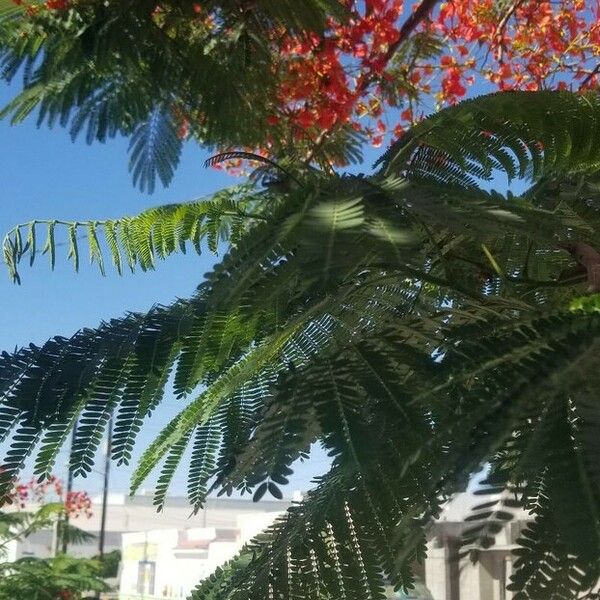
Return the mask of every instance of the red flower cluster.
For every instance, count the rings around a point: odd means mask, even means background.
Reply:
[[[452,44],[466,45],[468,54],[475,58],[472,64],[463,66],[462,73],[468,70],[489,80],[502,90],[515,89],[535,90],[544,88],[579,89],[597,86],[600,60],[600,4],[591,0],[563,0],[559,2],[532,0],[515,0],[505,5],[490,0],[453,0],[442,4],[435,22],[435,28]]]
[[[319,36],[312,32],[294,36],[285,33],[276,39],[280,59],[278,67],[283,79],[278,91],[278,101],[276,109],[268,121],[270,125],[277,125],[282,119],[292,126],[296,137],[316,140],[323,131],[328,131],[339,125],[348,124],[370,137],[375,145],[381,143],[388,127],[382,117],[386,102],[382,98],[382,88],[371,89],[371,83],[390,78],[386,70],[390,62],[389,55],[391,47],[397,42],[400,34],[400,17],[403,10],[404,0],[367,0],[363,3],[351,2],[352,19],[341,24],[330,18],[326,34]]]
[[[433,108],[426,100],[433,97],[436,106],[454,103],[466,96],[470,87],[478,83],[478,92],[515,89],[535,90],[543,88],[580,89],[597,86],[600,68],[600,4],[594,0],[565,0],[561,2],[522,0],[500,3],[493,0],[451,0],[434,6],[407,39],[400,40],[402,25],[406,22],[409,3],[402,0],[352,0],[347,2],[353,18],[342,24],[330,20],[327,31],[321,37],[309,32],[301,36],[284,35],[277,39],[283,80],[274,112],[267,122],[276,126],[283,118],[296,127],[296,136],[314,138],[342,123],[348,123],[368,136],[375,147],[381,145],[388,130],[396,137],[402,133],[404,126]],[[424,39],[437,40],[439,52],[410,54],[411,40],[415,51]],[[402,51],[399,41],[405,44],[406,51]]]
[[[92,502],[87,492],[83,491],[71,491],[66,496],[64,500],[65,508],[67,512],[70,516],[77,517],[84,514],[88,519],[93,515],[92,506]]]
[[[55,11],[56,10],[66,10],[69,6],[69,0],[48,0],[42,5],[27,2],[23,0],[12,0],[14,4],[25,7],[28,14],[33,16],[43,9]]]
[[[46,0],[45,4],[46,8],[50,9],[51,10],[63,10],[67,8],[69,4],[67,0]]]
[[[28,503],[41,504],[45,502],[48,496],[53,500],[64,504],[65,510],[69,517],[76,518],[83,515],[89,518],[93,515],[92,508],[92,502],[87,492],[81,491],[72,491],[65,493],[63,482],[54,476],[53,475],[41,482],[32,478],[28,483],[15,483],[13,490],[9,497],[9,501],[18,503],[21,509],[25,509]]]
[[[455,0],[410,2],[406,0],[340,0],[349,11],[349,18],[339,22],[330,17],[323,32],[306,31],[292,34],[276,25],[266,34],[272,45],[274,71],[278,84],[271,114],[266,119],[275,139],[279,132],[290,130],[295,138],[309,143],[318,142],[329,132],[344,125],[364,134],[375,147],[402,134],[405,127],[438,107],[456,102],[467,95],[470,88],[482,93],[493,90],[557,88],[578,90],[598,86],[600,70],[600,0],[506,0]],[[189,2],[189,24],[208,39],[232,35],[211,3]],[[67,0],[46,0],[44,9],[56,11],[77,9],[78,3]],[[164,0],[150,14],[160,27],[171,0]],[[189,135],[188,121],[202,117],[181,115],[180,137]]]

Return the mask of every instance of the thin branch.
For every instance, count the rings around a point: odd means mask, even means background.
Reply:
[[[398,49],[406,40],[419,24],[427,18],[435,6],[440,0],[424,0],[421,3],[405,22],[400,29],[398,39],[389,47],[385,57],[386,64],[390,61]],[[372,80],[367,81],[366,85],[370,84]]]
[[[516,11],[524,2],[524,0],[518,0],[511,4],[499,22],[492,36],[492,40],[498,42],[498,46],[499,52],[497,58],[498,62],[502,63],[503,57],[504,44],[503,43],[504,31],[510,19]]]
[[[391,43],[383,58],[384,69],[386,67],[400,47],[418,26],[422,22],[428,17],[436,5],[441,0],[423,0],[419,6],[412,13],[400,28],[397,40],[392,45]],[[305,165],[310,163],[318,149],[320,148],[327,137],[330,134],[339,126],[339,121],[335,123],[321,132],[315,141],[311,149],[307,154],[304,160]],[[371,73],[359,79],[354,94],[358,97],[364,93],[368,88],[379,76],[375,73]]]
[[[536,288],[555,287],[571,286],[586,281],[586,276],[577,274],[569,277],[561,278],[550,280],[539,280],[526,277],[517,277],[504,274],[499,274],[486,264],[468,257],[457,254],[453,252],[448,253],[455,259],[466,263],[476,267],[483,273],[490,277],[497,278],[506,282],[514,284],[532,286]]]
[[[600,62],[599,62],[594,69],[590,71],[587,75],[582,81],[579,86],[579,90],[583,90],[585,87],[590,81],[594,76],[600,73]]]
[[[274,161],[266,157],[251,152],[241,151],[225,151],[212,156],[206,160],[204,164],[205,168],[216,165],[231,159],[241,159],[249,161],[259,162],[279,170],[296,183],[302,187],[302,183],[289,171]]]

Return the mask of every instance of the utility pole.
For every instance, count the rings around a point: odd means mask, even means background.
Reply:
[[[106,525],[107,505],[109,485],[110,463],[111,459],[112,443],[113,417],[112,419],[112,413],[108,422],[105,458],[103,488],[101,518],[99,537],[99,543],[98,548],[100,561],[103,557],[105,548],[105,535]],[[101,598],[100,592],[96,592],[96,600]]]
[[[109,486],[109,479],[112,444],[112,437],[113,421],[112,414],[108,422],[107,441],[105,459],[104,476],[103,491],[102,504],[101,521],[99,537],[99,555],[101,559],[104,554],[107,507],[108,492]]]
[[[68,537],[69,515],[66,509],[62,521],[62,533],[60,524],[57,531],[57,535],[60,535],[61,549],[62,553],[66,555],[68,548]],[[70,459],[69,461],[67,483],[65,499],[66,501],[68,499],[73,489],[73,470]],[[72,453],[74,448],[77,432],[78,421],[76,420],[72,429],[71,444],[70,448]]]
[[[58,554],[59,542],[59,525],[60,517],[54,521],[52,528],[51,549],[51,557],[56,558]]]

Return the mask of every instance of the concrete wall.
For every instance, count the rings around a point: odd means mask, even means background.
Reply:
[[[428,556],[425,562],[425,583],[434,600],[512,600],[512,593],[506,590],[506,585],[509,580],[512,561],[509,550],[505,549],[490,550],[482,552],[477,562],[472,562],[468,556],[459,558],[454,547],[455,540],[448,540],[441,545],[433,541],[428,544]]]

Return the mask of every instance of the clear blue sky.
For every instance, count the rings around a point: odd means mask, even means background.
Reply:
[[[58,129],[36,128],[34,118],[13,128],[0,120],[0,231],[3,235],[15,225],[35,218],[80,219],[103,219],[138,213],[148,207],[205,196],[236,181],[223,173],[202,167],[207,153],[191,143],[187,147],[173,183],[166,191],[159,187],[153,196],[143,195],[133,188],[127,168],[127,141],[122,139],[89,146],[82,140],[72,143],[66,130]],[[120,316],[127,310],[146,311],[156,302],[167,303],[178,297],[188,297],[217,258],[207,252],[200,257],[194,254],[177,255],[160,264],[154,272],[119,275],[109,269],[104,279],[95,267],[85,265],[75,274],[63,248],[59,248],[56,271],[51,271],[46,257],[39,256],[33,268],[23,265],[21,286],[13,285],[5,272],[0,273],[0,291],[2,302],[0,313],[0,350],[8,350],[32,342],[39,344],[56,334],[69,336],[83,326],[93,327],[103,319]],[[143,448],[183,404],[167,395],[164,408],[158,411],[148,423],[139,439],[138,448]],[[322,471],[328,464],[322,453],[317,453],[310,465],[300,466],[288,490],[306,488],[314,474]],[[126,491],[131,468],[113,469],[112,491]],[[94,494],[100,490],[100,477],[96,475],[84,480],[77,480],[76,485]],[[4,105],[16,91],[16,82],[10,87],[0,81],[0,106]],[[183,493],[185,489],[185,468],[173,485],[173,493]],[[57,462],[57,474],[65,476],[64,453]]]

